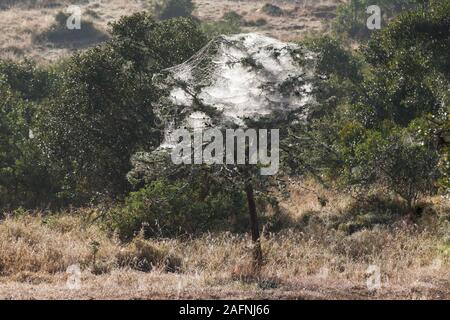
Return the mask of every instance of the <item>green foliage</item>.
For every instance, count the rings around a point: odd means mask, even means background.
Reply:
[[[125,177],[131,168],[130,157],[140,151],[151,151],[161,141],[161,128],[152,111],[162,93],[152,83],[153,76],[165,69],[186,61],[216,35],[239,33],[242,26],[251,24],[234,12],[227,13],[221,21],[200,23],[189,17],[169,19],[178,16],[190,16],[193,10],[192,1],[163,1],[156,20],[148,13],[139,13],[112,23],[112,36],[107,43],[74,56],[46,70],[36,67],[30,62],[0,61],[0,209],[43,207],[49,204],[83,205],[93,198],[104,195],[124,198],[132,188]],[[435,193],[439,182],[443,191],[450,190],[450,137],[449,108],[450,50],[449,23],[450,1],[421,1],[405,0],[369,2],[365,0],[353,0],[339,8],[337,31],[356,38],[368,38],[365,9],[368,5],[379,4],[384,12],[385,24],[382,30],[373,34],[361,51],[356,53],[346,49],[333,37],[306,40],[306,46],[318,55],[316,69],[323,81],[314,84],[317,103],[306,124],[292,127],[283,144],[290,152],[283,158],[288,174],[312,174],[320,180],[360,192],[378,189],[401,196],[410,211],[420,196]],[[241,189],[252,183],[261,207],[270,202],[268,196],[271,185],[247,168],[221,168],[222,177],[213,167],[201,171],[179,169],[172,172],[146,162],[148,176],[143,177],[140,170],[128,175],[137,191],[130,194],[124,205],[111,212],[105,222],[127,240],[142,230],[147,237],[193,234],[222,229],[240,231],[247,227],[247,201]],[[374,207],[355,208],[355,221],[344,221],[343,229],[361,228],[378,223],[390,223],[390,218],[381,213],[399,209],[378,204]],[[63,25],[66,17],[58,15],[59,27]],[[399,11],[421,7],[395,17]],[[245,58],[248,65],[257,68],[250,58]]]
[[[155,137],[152,129],[153,121],[151,102],[153,92],[147,81],[144,80],[129,67],[129,63],[117,54],[111,45],[93,49],[73,57],[64,66],[64,70],[59,76],[58,85],[53,92],[52,98],[42,104],[38,117],[39,121],[38,137],[42,144],[42,149],[49,158],[54,160],[54,164],[59,170],[69,198],[91,196],[96,192],[108,192],[118,195],[127,189],[125,175],[130,168],[129,157],[142,146],[151,147]]]
[[[383,19],[382,26],[383,28],[390,19],[403,11],[414,9],[425,1],[419,0],[377,0],[373,1],[365,0],[352,0],[337,7],[337,14],[334,22],[333,23],[333,29],[337,34],[347,36],[354,39],[361,40],[367,40],[371,35],[373,31],[367,28],[366,23],[369,16],[366,12],[367,8],[372,5],[379,5]]]
[[[156,180],[137,192],[132,192],[127,199],[124,207],[112,213],[106,222],[112,230],[117,230],[122,237],[128,239],[132,237],[142,230],[146,237],[165,237],[186,234],[193,235],[223,227],[229,230],[233,220],[242,222],[241,218],[246,207],[245,197],[239,192],[230,192],[222,190],[220,185],[198,178],[193,181],[181,179],[171,182],[165,179]]]
[[[0,60],[0,73],[11,88],[14,91],[20,94],[25,99],[34,101],[43,99],[44,97],[48,96],[52,80],[50,73],[40,68],[37,68],[34,63],[28,60],[19,63],[6,60]]]
[[[314,41],[308,45],[319,55],[317,69],[323,76],[324,81],[318,85],[318,103],[308,125],[294,128],[285,143],[297,150],[296,157],[290,157],[285,161],[295,172],[312,174],[322,182],[335,183],[355,191],[361,192],[380,187],[388,193],[393,192],[404,199],[410,212],[419,197],[435,193],[440,176],[447,176],[448,168],[446,160],[446,128],[449,100],[449,35],[448,0],[446,5],[442,2],[432,2],[427,10],[421,9],[400,15],[381,31],[373,35],[363,53],[363,57],[354,56],[340,47],[337,42],[327,38]],[[332,61],[344,61],[343,65],[336,66]],[[441,162],[441,174],[437,171]],[[448,183],[444,177],[442,184]]]
[[[360,91],[360,84],[363,80],[362,59],[343,47],[341,43],[336,39],[328,36],[306,40],[302,43],[309,49],[317,54],[317,60],[316,69],[323,80],[315,84],[318,88],[316,95],[318,100],[318,107],[314,108],[314,112],[315,116],[322,115],[335,111],[339,102],[355,102],[356,98]]]
[[[69,29],[67,26],[67,22],[70,18],[70,14],[60,11],[55,17],[55,22],[46,30],[40,33],[33,35],[33,41],[38,42],[50,42],[55,45],[60,46],[74,46],[75,43],[81,42],[85,45],[91,43],[98,43],[107,39],[108,35],[96,28],[92,21],[82,19],[80,29]]]
[[[357,132],[345,132],[346,128],[340,133],[341,144],[338,148],[345,160],[344,169],[344,179],[353,184],[357,183],[365,185],[379,184],[394,192],[407,201],[408,209],[412,208],[420,196],[431,194],[436,191],[434,184],[438,177],[437,168],[438,155],[433,145],[417,139],[413,133],[415,128],[401,129],[387,125],[379,130],[369,130]]]
[[[8,209],[21,206],[28,207],[36,207],[51,201],[52,187],[51,176],[46,167],[40,152],[34,140],[30,138],[30,134],[32,127],[32,117],[34,110],[34,105],[23,100],[18,93],[13,92],[2,74],[0,74],[0,209]],[[13,73],[9,75],[15,80],[18,75]]]
[[[226,16],[223,20],[215,21],[206,21],[201,23],[201,27],[202,31],[208,38],[208,39],[212,39],[218,36],[223,35],[228,35],[237,34],[241,32],[241,26],[243,22],[242,20],[239,20],[232,16]]]
[[[235,11],[227,11],[223,16],[223,20],[227,21],[234,22],[237,24],[242,24],[243,22],[244,21],[242,16]]]
[[[186,60],[204,44],[205,39],[192,20],[183,18],[157,22],[147,14],[141,13],[120,20],[111,26],[113,37],[110,42],[74,56],[58,68],[58,80],[50,98],[42,104],[39,114],[39,126],[38,135],[44,152],[48,158],[53,159],[54,169],[58,172],[63,185],[60,196],[72,202],[82,203],[96,196],[109,196],[124,195],[129,188],[126,175],[131,168],[130,163],[131,155],[140,150],[152,150],[160,138],[160,127],[155,122],[152,105],[158,98],[159,91],[151,84],[153,73]]]
[[[355,82],[362,81],[361,70],[361,64],[352,53],[342,47],[341,42],[334,38],[327,36],[318,38],[310,39],[303,42],[308,48],[318,53],[317,71],[322,74],[329,76],[333,74],[343,79],[349,79]],[[335,62],[339,60],[339,64]]]
[[[364,88],[367,93],[366,102],[376,108],[379,118],[390,117],[393,121],[407,125],[413,118],[429,113],[442,116],[442,108],[447,102],[445,96],[449,86],[450,72],[450,53],[448,49],[450,45],[449,29],[450,19],[446,10],[434,6],[429,10],[425,11],[421,10],[402,15],[370,40],[365,51],[366,58],[373,68],[371,77],[367,79]],[[450,2],[446,0],[448,9]]]
[[[365,103],[373,106],[378,118],[388,118],[404,126],[408,126],[411,122],[418,118],[427,118],[416,129],[421,132],[436,140],[434,148],[439,150],[441,155],[440,166],[442,175],[441,184],[444,191],[448,186],[448,151],[449,131],[448,120],[450,97],[448,89],[450,85],[450,53],[448,49],[450,45],[450,18],[448,14],[450,7],[450,1],[431,1],[427,10],[419,10],[402,15],[370,40],[365,51],[365,55],[372,68],[372,74],[367,80],[364,86],[367,92]]]
[[[114,49],[125,59],[131,62],[136,69],[147,72],[154,73],[183,62],[189,58],[205,45],[207,40],[196,22],[190,18],[185,18],[173,19],[159,22],[154,20],[152,16],[146,13],[139,13],[126,17],[122,17],[119,21],[112,24],[113,43]]]

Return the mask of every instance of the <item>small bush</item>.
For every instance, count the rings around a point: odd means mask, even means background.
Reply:
[[[108,39],[108,36],[103,32],[97,29],[91,21],[82,20],[81,23],[80,29],[69,29],[66,25],[70,15],[60,11],[55,17],[55,23],[47,30],[42,33],[35,35],[33,40],[36,42],[42,42],[47,41],[59,45],[69,45],[74,42],[95,43]]]
[[[231,22],[235,22],[241,24],[243,21],[243,17],[235,11],[227,11],[223,16],[223,20],[229,21]]]
[[[194,5],[192,0],[151,0],[150,3],[151,12],[160,20],[165,20],[173,18],[184,17],[190,17],[194,9]]]
[[[259,19],[252,21],[247,21],[245,22],[245,26],[252,27],[260,27],[268,24],[267,20],[263,18],[259,18]]]
[[[266,3],[262,8],[261,10],[268,15],[273,16],[280,16],[284,15],[284,10],[281,8],[275,5],[268,3]]]
[[[333,225],[338,229],[348,234],[352,234],[364,229],[371,229],[377,226],[387,226],[391,225],[400,218],[405,209],[404,204],[400,201],[388,198],[378,195],[373,195],[363,199],[354,201],[346,210],[344,214],[335,219]]]
[[[32,138],[33,116],[36,110],[36,105],[23,97],[38,98],[37,90],[39,85],[37,80],[20,66],[12,63],[7,66],[0,62],[0,208],[8,210],[22,206],[27,208],[38,207],[51,201],[52,178],[46,165],[46,161],[40,152],[36,140]],[[35,89],[22,87],[24,83],[36,84]]]
[[[123,239],[130,239],[142,230],[144,237],[172,237],[184,234],[196,235],[208,231],[227,228],[234,225],[244,229],[247,225],[241,217],[245,217],[246,203],[244,196],[239,192],[229,192],[220,190],[220,186],[207,186],[208,190],[198,181],[182,181],[172,182],[162,179],[154,182],[140,190],[131,194],[127,199],[124,207],[117,209],[111,213],[106,222],[111,229],[116,230]]]
[[[10,86],[11,90],[17,92],[25,99],[34,101],[38,101],[43,99],[49,95],[51,91],[50,89],[51,85],[55,78],[49,71],[43,68],[36,66],[36,64],[30,60],[26,60],[21,62],[17,62],[9,60],[0,60],[0,77],[4,77],[6,83]]]
[[[238,27],[235,29],[239,29],[237,28],[242,26],[251,27],[258,27],[266,25],[268,23],[266,19],[262,18],[259,18],[255,20],[247,21],[239,14],[237,12],[233,11],[229,11],[223,15],[223,22],[228,22],[230,25]],[[233,32],[236,33],[238,32]]]
[[[388,21],[403,11],[416,8],[419,6],[420,0],[379,0],[375,3],[373,3],[367,0],[352,0],[340,5],[337,9],[336,16],[334,23],[334,30],[339,34],[343,34],[357,40],[367,40],[373,32],[367,28],[366,23],[367,19],[369,16],[366,12],[366,8],[370,5],[374,4],[380,6],[383,17],[383,19]]]

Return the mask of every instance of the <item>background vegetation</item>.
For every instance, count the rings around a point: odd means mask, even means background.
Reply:
[[[171,271],[207,264],[206,270],[211,270],[231,255],[224,247],[243,243],[248,226],[246,214],[249,208],[242,188],[226,185],[222,178],[206,170],[193,177],[184,174],[160,177],[155,167],[155,179],[138,183],[129,177],[131,156],[137,152],[152,150],[161,143],[163,128],[155,117],[153,107],[163,93],[152,82],[153,76],[164,69],[184,62],[216,35],[236,33],[249,24],[264,26],[268,21],[246,20],[236,12],[227,12],[220,21],[200,21],[192,16],[194,6],[190,0],[150,1],[152,11],[129,15],[111,24],[108,40],[93,48],[75,54],[49,66],[38,66],[32,61],[0,60],[0,209],[7,218],[0,224],[1,236],[16,240],[23,250],[12,262],[12,247],[0,247],[0,274],[12,274],[18,270],[59,272],[76,260],[102,274],[117,266],[147,271],[154,266]],[[434,254],[446,261],[450,260],[448,239],[449,207],[443,205],[450,189],[450,0],[420,1],[411,0],[379,1],[385,15],[382,30],[370,33],[365,26],[367,0],[352,0],[338,8],[332,35],[304,39],[299,43],[318,55],[317,71],[323,80],[317,84],[317,107],[306,125],[295,125],[283,131],[283,178],[314,182],[315,209],[293,217],[283,205],[289,202],[278,189],[257,188],[257,206],[263,226],[263,248],[268,253],[268,265],[291,264],[285,268],[296,274],[307,274],[308,270],[298,270],[282,255],[291,252],[299,259],[305,256],[292,242],[284,248],[279,241],[292,237],[320,261],[327,254],[339,257],[332,272],[338,274],[341,267],[359,269],[352,263],[371,260],[374,255],[387,263],[397,252],[383,252],[383,239],[403,221],[412,221],[420,230],[407,229],[394,236],[412,256],[428,260],[410,240],[424,241]],[[192,253],[184,263],[178,257],[190,246],[177,244],[175,256],[168,248],[171,239],[189,239],[189,245],[207,246],[209,232],[234,232],[225,237],[217,259],[194,258]],[[50,237],[63,237],[79,218],[90,223],[81,232],[91,245],[80,244],[78,257],[62,248],[50,248]],[[330,205],[334,191],[339,191],[346,203]],[[242,278],[250,273],[240,266],[232,275]],[[318,240],[325,253],[320,254],[310,248]],[[70,211],[72,215],[48,215],[47,210],[55,212]],[[37,210],[42,214],[42,225],[32,217]],[[42,228],[49,233],[44,240],[36,235]],[[76,210],[91,208],[86,218]],[[354,50],[347,40],[358,41],[358,50]]]

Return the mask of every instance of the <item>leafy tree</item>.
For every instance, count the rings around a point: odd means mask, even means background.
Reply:
[[[337,7],[337,15],[333,25],[335,32],[339,35],[344,35],[357,40],[367,40],[374,31],[368,29],[366,23],[369,16],[366,11],[369,6],[373,5],[377,5],[380,7],[384,26],[394,17],[403,11],[415,9],[428,2],[427,0],[377,0],[373,1],[365,0],[352,0]]]
[[[441,180],[444,189],[447,184],[448,170],[447,160],[448,154],[448,119],[450,100],[448,89],[450,85],[450,53],[448,49],[450,45],[450,19],[448,15],[450,8],[450,0],[424,2],[421,9],[402,15],[390,24],[388,28],[377,34],[369,42],[365,52],[368,61],[373,67],[373,75],[365,84],[368,93],[365,100],[367,104],[373,105],[377,111],[379,118],[389,118],[405,126],[418,117],[427,119],[416,126],[416,130],[436,140],[434,144],[441,154],[440,168],[443,176]]]
[[[450,21],[448,16],[449,0],[431,5],[430,10],[419,10],[402,15],[370,40],[364,54],[368,62],[372,67],[370,75],[365,82],[364,87],[366,92],[365,103],[373,106],[376,110],[378,119],[390,118],[395,122],[407,125],[414,118],[428,113],[438,115],[444,104],[442,91],[449,87],[450,71],[450,53],[448,49],[450,45],[449,28]]]
[[[270,176],[260,176],[260,167],[251,165],[173,165],[169,154],[162,152],[136,154],[133,158],[134,169],[128,175],[129,180],[136,186],[140,186],[142,190],[137,193],[138,197],[133,198],[136,205],[142,207],[138,212],[147,213],[145,217],[153,222],[155,218],[149,213],[157,207],[157,202],[149,202],[147,197],[164,198],[168,196],[172,199],[179,196],[181,201],[186,195],[190,203],[172,207],[168,212],[158,213],[165,215],[169,212],[180,219],[189,218],[185,228],[183,224],[178,225],[179,230],[183,230],[194,223],[203,231],[216,229],[213,224],[203,224],[209,221],[232,221],[237,219],[241,228],[250,227],[254,248],[254,259],[255,267],[260,267],[262,260],[262,254],[260,240],[259,222],[257,210],[271,205],[276,208],[276,201],[270,195],[269,190],[277,186],[274,182],[277,178]],[[153,194],[154,183],[158,184],[165,180],[170,191],[167,195],[157,196]],[[198,222],[189,211],[202,206],[203,213],[197,212]],[[250,218],[249,223],[242,219],[245,210]],[[150,204],[155,205],[155,208],[145,207]],[[166,221],[174,218],[162,218]],[[233,227],[232,223],[226,227]],[[128,212],[133,212],[129,207]]]
[[[161,70],[183,62],[189,58],[205,45],[207,41],[206,37],[199,28],[199,26],[193,19],[187,18],[181,18],[158,22],[150,15],[146,13],[139,13],[126,17],[122,17],[119,21],[112,24],[113,43],[114,49],[117,52],[125,59],[132,62],[133,67],[141,72],[155,73]]]
[[[361,73],[346,73],[328,62],[344,52],[327,42],[319,43],[315,50],[319,53],[318,69],[325,78],[324,85],[318,94],[319,112],[314,113],[308,125],[295,127],[285,142],[285,146],[296,150],[288,160],[289,167],[298,173],[311,173],[323,182],[336,182],[340,185],[358,191],[363,191],[373,187],[384,187],[388,192],[393,191],[404,199],[410,212],[419,196],[436,193],[436,183],[439,178],[438,168],[439,150],[443,148],[441,164],[442,174],[446,175],[445,146],[445,135],[448,115],[449,61],[449,33],[448,2],[431,2],[428,7],[400,15],[381,31],[373,35],[363,53],[366,64],[360,67]],[[349,65],[345,70],[353,70]],[[359,61],[352,58],[346,61]]]
[[[34,105],[22,99],[20,94],[13,92],[5,79],[4,75],[0,75],[0,209],[11,209],[19,206],[30,207],[45,206],[52,200],[53,188],[52,176],[44,162],[40,152],[33,137],[33,127],[32,118],[34,111]],[[11,63],[9,67],[13,67]]]
[[[142,145],[152,145],[155,139],[152,131],[153,119],[151,106],[152,90],[147,81],[143,80],[127,66],[127,62],[116,53],[110,45],[92,49],[85,53],[74,56],[64,65],[64,69],[59,76],[59,83],[50,99],[42,105],[39,115],[39,138],[42,143],[42,149],[61,171],[62,178],[71,197],[80,196],[91,196],[96,192],[108,192],[119,195],[127,189],[125,175],[129,168],[129,157]]]
[[[13,61],[5,60],[0,60],[0,73],[11,88],[14,91],[20,94],[24,99],[36,101],[41,100],[49,95],[52,79],[51,74],[45,70],[36,67],[34,63],[28,60],[18,63]]]
[[[39,113],[39,138],[45,155],[54,160],[55,167],[59,170],[64,186],[62,194],[73,201],[84,202],[97,195],[120,196],[130,189],[125,174],[131,169],[130,156],[141,149],[151,150],[158,142],[160,138],[159,124],[155,122],[152,105],[158,96],[158,89],[151,84],[153,73],[185,60],[203,45],[204,37],[192,20],[183,18],[157,22],[147,14],[142,13],[123,18],[112,26],[112,39],[106,44],[76,55],[59,67],[57,85],[52,92],[52,96],[44,103]]]
[[[407,209],[411,212],[419,196],[433,194],[435,190],[435,183],[438,177],[437,167],[438,157],[437,150],[431,141],[425,141],[414,135],[413,126],[409,130],[392,127],[388,124],[378,130],[367,130],[358,135],[352,137],[343,132],[341,137],[344,141],[342,155],[345,160],[345,166],[350,169],[344,171],[345,179],[349,179],[352,184],[356,182],[364,186],[378,185],[383,186],[401,196],[407,202]],[[355,138],[361,141],[354,142]]]

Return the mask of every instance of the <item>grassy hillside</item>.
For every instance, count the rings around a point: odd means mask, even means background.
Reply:
[[[44,64],[56,61],[60,58],[69,56],[75,50],[93,46],[103,39],[98,33],[108,34],[108,23],[117,20],[120,16],[127,15],[144,10],[148,10],[147,0],[74,1],[66,0],[13,0],[2,1],[0,9],[0,27],[3,31],[0,37],[0,57],[17,59],[30,58]],[[282,9],[282,14],[273,15],[270,10],[264,10],[265,2],[257,0],[239,1],[225,0],[227,1],[195,0],[196,9],[193,15],[204,21],[217,21],[222,19],[224,15],[232,11],[238,13],[247,21],[247,25],[243,27],[243,31],[252,32],[256,31],[283,40],[297,40],[311,33],[321,33],[326,30],[333,17],[336,6],[340,1],[336,0],[318,1],[270,1]],[[69,38],[62,42],[56,43],[49,41],[36,41],[39,36],[49,31],[55,23],[55,18],[57,14],[64,11],[71,4],[76,4],[82,8],[82,18],[86,28],[94,29],[98,32],[83,32],[81,37],[74,41]],[[256,24],[259,19],[261,25]]]

